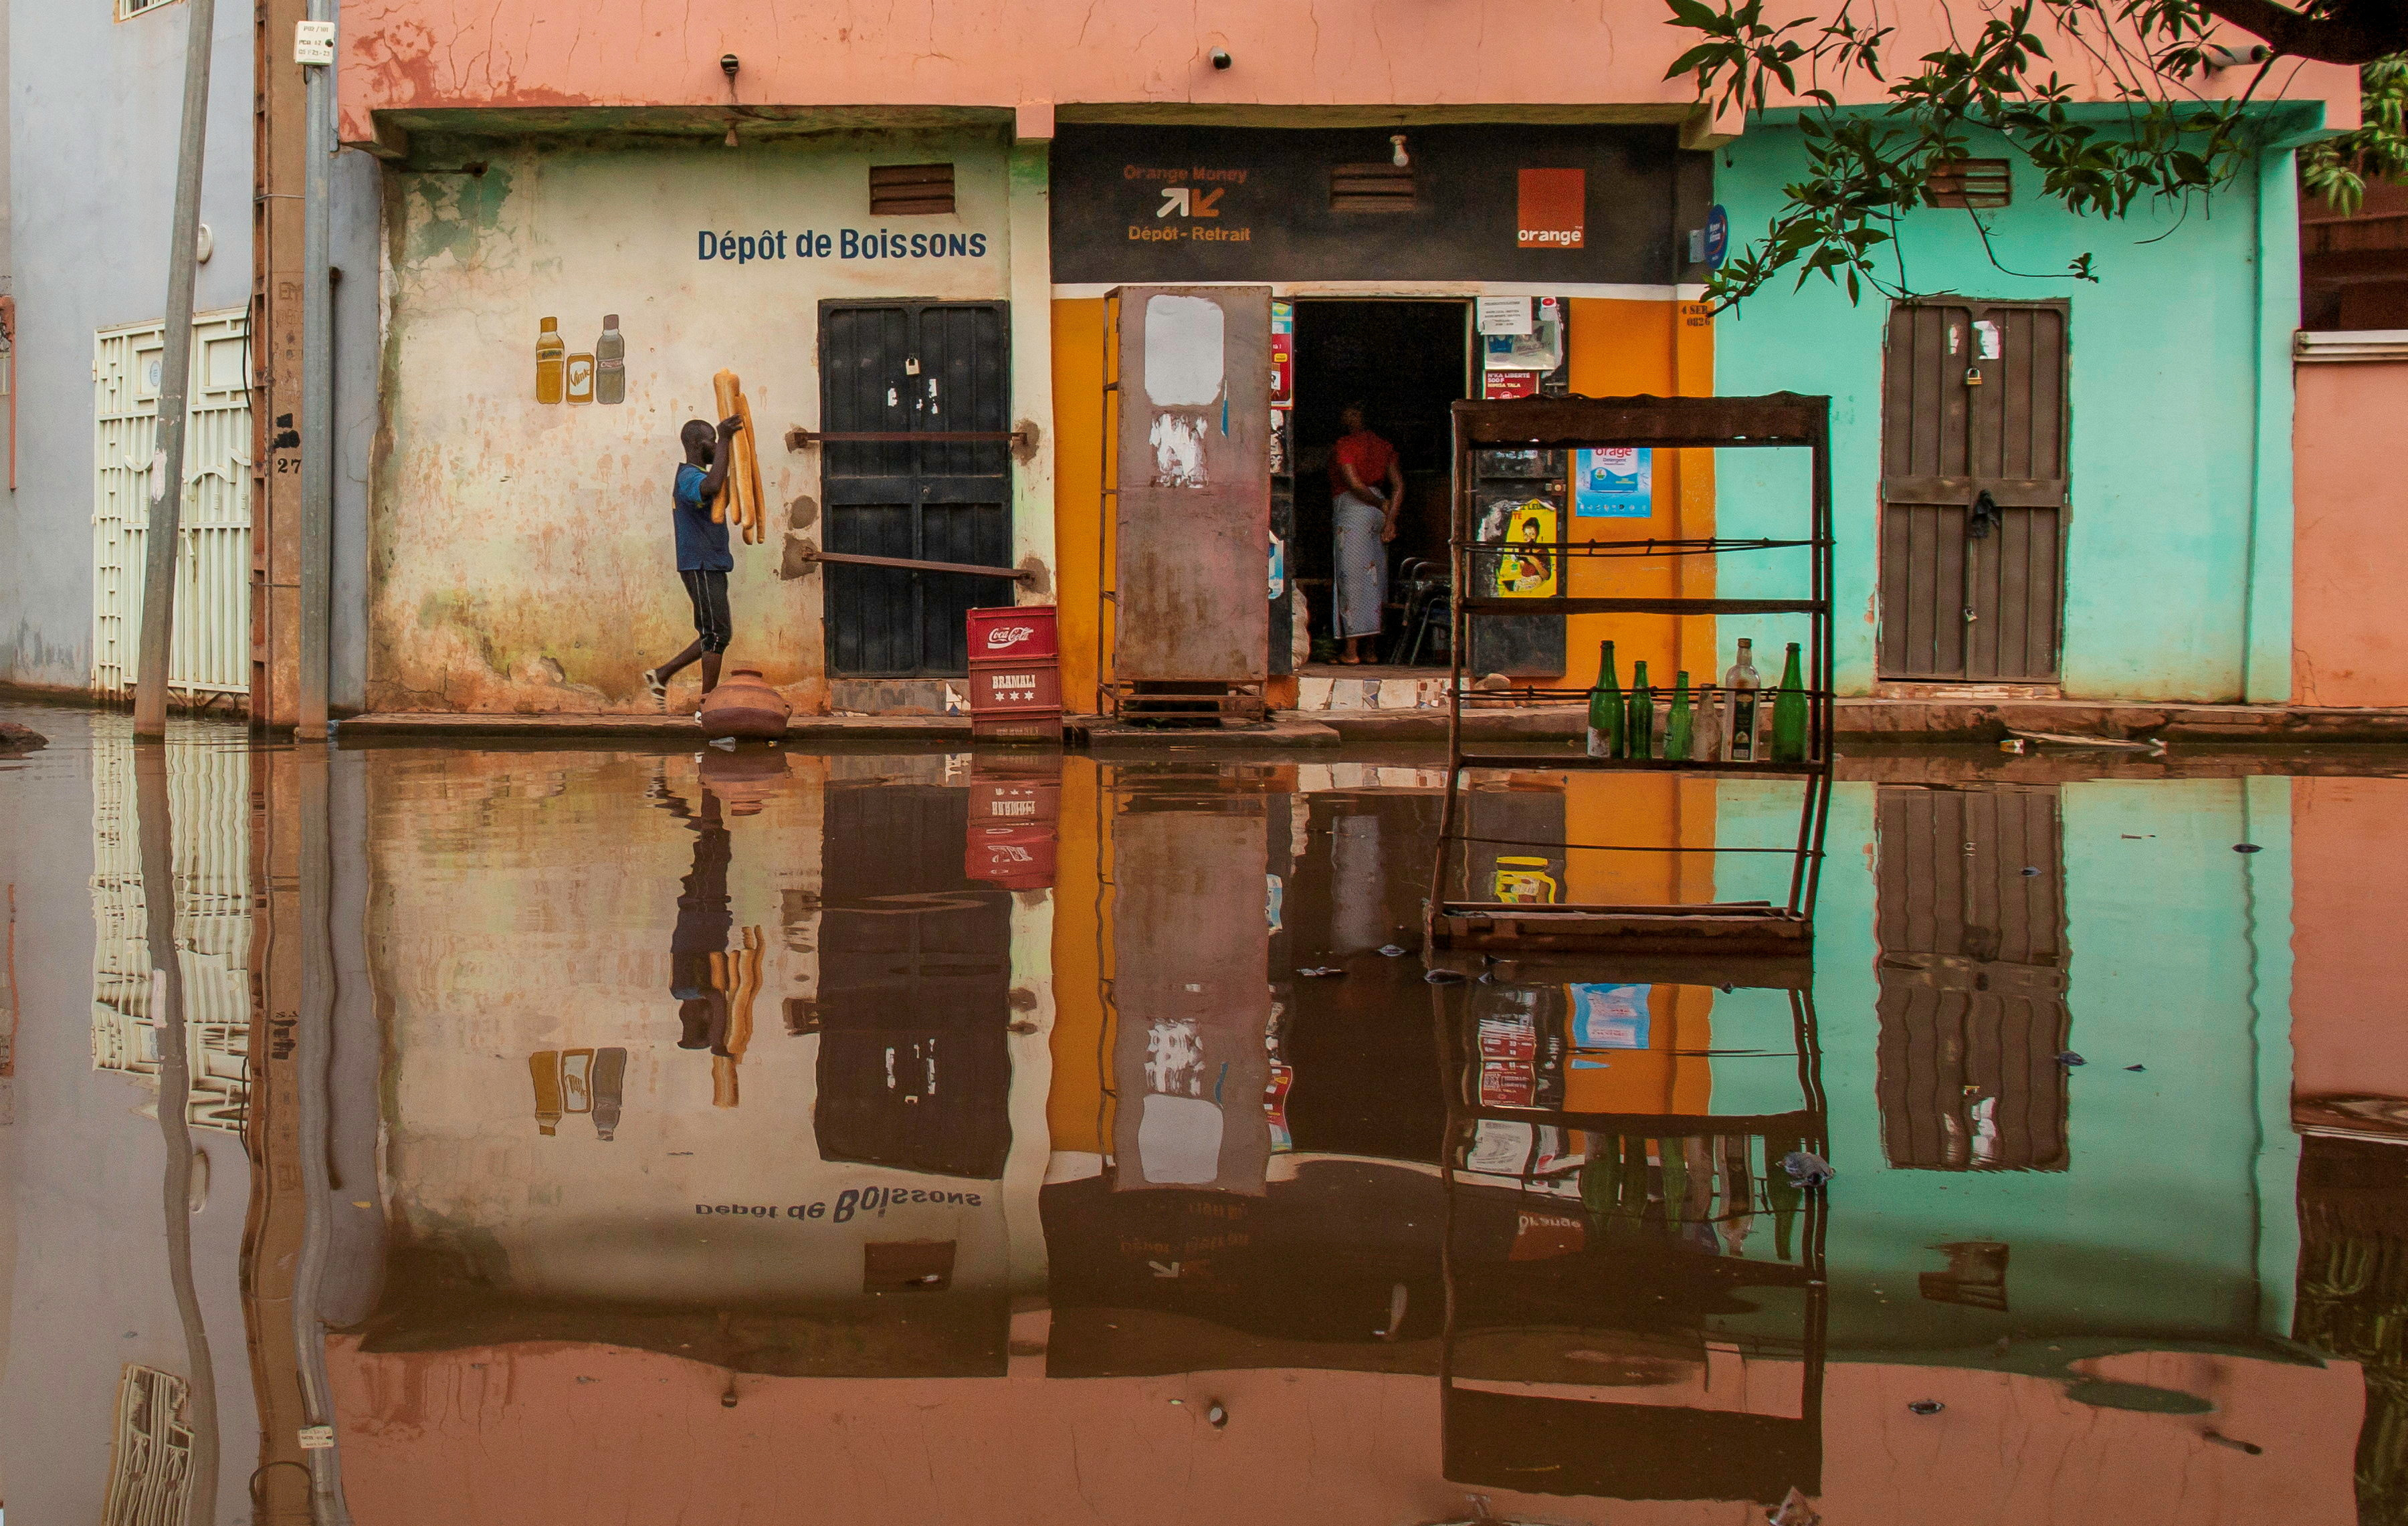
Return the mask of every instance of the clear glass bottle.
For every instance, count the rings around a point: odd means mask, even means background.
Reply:
[[[1666,759],[1686,761],[1692,758],[1694,743],[1694,717],[1690,690],[1689,675],[1685,669],[1676,672],[1676,682],[1666,720],[1662,754]]]
[[[1643,659],[1635,663],[1632,687],[1627,711],[1625,739],[1627,755],[1633,758],[1647,758],[1655,756],[1655,694],[1649,680],[1647,665]]]
[[[1590,692],[1586,750],[1591,757],[1613,757],[1621,755],[1625,711],[1615,669],[1614,645],[1611,640],[1600,643],[1600,663],[1598,679]]]
[[[1783,674],[1773,701],[1770,754],[1774,763],[1801,763],[1807,760],[1807,728],[1809,706],[1803,686],[1799,643],[1787,643]]]
[[[595,345],[595,402],[604,405],[624,404],[626,395],[625,349],[624,335],[620,333],[618,314],[605,316],[603,329]]]
[[[1722,756],[1726,761],[1754,761],[1756,753],[1756,741],[1760,677],[1752,662],[1752,640],[1743,637],[1738,641],[1737,659],[1725,677],[1725,687],[1727,691]]]
[[[560,404],[564,396],[565,343],[558,330],[556,317],[545,317],[540,320],[540,327],[536,349],[536,400],[540,404]]]

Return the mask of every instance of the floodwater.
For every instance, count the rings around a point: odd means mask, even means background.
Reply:
[[[252,747],[236,728],[180,722],[165,751],[180,1009],[148,954],[138,758],[122,716],[6,708],[53,743],[0,762],[0,875],[8,916],[0,1011],[0,1499],[15,1521],[486,1523],[2332,1523],[2408,1519],[2408,781],[2385,753],[2353,759],[1957,754],[1848,759],[1831,804],[1811,971],[1471,959],[1467,983],[1428,983],[1419,933],[1443,780],[1426,755],[1332,760],[1193,748],[1019,763],[958,753]],[[1794,784],[1527,774],[1469,795],[1478,892],[1634,905],[1786,893],[1779,846],[1797,825]],[[1793,1151],[1837,1170],[1820,1190],[1792,1183]],[[1566,839],[1704,852],[1550,849]]]

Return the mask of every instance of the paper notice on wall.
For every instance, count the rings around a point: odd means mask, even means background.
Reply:
[[[1531,299],[1526,296],[1480,296],[1476,301],[1478,333],[1484,335],[1526,335],[1532,333]]]
[[[1219,304],[1208,298],[1156,293],[1148,299],[1144,321],[1144,386],[1148,399],[1155,407],[1207,406],[1220,398],[1225,373],[1224,314]]]
[[[1652,514],[1652,449],[1645,448],[1583,449],[1577,452],[1575,485],[1575,518],[1649,518]]]
[[[1991,321],[1983,320],[1974,321],[1973,326],[1978,335],[1979,358],[1983,360],[2000,360],[2002,355],[2002,339],[2000,325]]]

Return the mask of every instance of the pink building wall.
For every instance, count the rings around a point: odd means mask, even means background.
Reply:
[[[2310,363],[2295,366],[2294,700],[2300,705],[2348,706],[2408,706],[2408,598],[2403,598],[2402,569],[2408,569],[2408,476],[2403,476],[2399,444],[2402,420],[2408,420],[2408,362]]]
[[[1172,0],[917,0],[799,7],[780,0],[594,0],[566,7],[546,0],[347,0],[338,90],[343,138],[359,143],[376,135],[370,112],[436,107],[529,108],[796,107],[1036,107],[1034,137],[1048,137],[1054,103],[1111,103],[1208,109],[1217,121],[1240,121],[1246,106],[1419,107],[1557,107],[1594,121],[1615,107],[1626,121],[1680,121],[1695,102],[1689,81],[1664,79],[1667,64],[1694,38],[1670,29],[1656,0],[1228,0],[1204,10]],[[2329,125],[2356,124],[2356,71],[2309,63],[2285,75],[2286,98],[2326,101]],[[1943,37],[1948,7],[1934,0],[1887,15],[1893,60],[1913,60]],[[2078,98],[2114,98],[2084,47],[2068,42],[2051,54]],[[2242,90],[2252,71],[2234,69],[2200,86]],[[1851,98],[1882,100],[1881,81],[1848,80]],[[727,52],[742,60],[732,93],[718,62]],[[1233,56],[1228,71],[1211,68],[1213,49]]]
[[[1443,1479],[1438,1382],[1426,1376],[1277,1368],[1121,1379],[736,1378],[734,1408],[724,1369],[616,1347],[542,1343],[417,1354],[365,1354],[346,1336],[329,1349],[348,1500],[360,1526],[562,1521],[601,1526],[658,1522],[825,1521],[1050,1526],[1072,1520],[1146,1526],[1397,1526],[1467,1519],[1469,1489]],[[2177,1417],[2095,1407],[2068,1399],[2062,1380],[1964,1369],[1840,1362],[1828,1371],[1822,1513],[1831,1522],[1943,1521],[1958,1526],[2113,1520],[2118,1526],[2345,1526],[2357,1519],[2352,1478],[2363,1381],[2353,1364],[2312,1367],[2191,1353],[2142,1352],[2082,1364],[2082,1376],[2180,1390],[2210,1400],[2213,1413]],[[1622,1502],[1482,1490],[1498,1518],[1585,1526],[1737,1526],[1763,1515],[1735,1502]],[[2206,1439],[2210,1430],[2263,1448],[2256,1456]],[[1227,1427],[1215,1431],[1203,1416],[1212,1401],[1227,1405]],[[1927,1417],[1906,1407],[1928,1398],[1946,1407]]]

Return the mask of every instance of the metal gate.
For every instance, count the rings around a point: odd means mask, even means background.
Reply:
[[[1883,421],[1880,677],[1889,679],[2055,681],[2058,677],[2064,519],[2067,503],[2067,304],[1990,302],[1901,303],[1893,307],[1886,343]]]
[[[191,697],[248,694],[251,671],[251,442],[247,309],[236,308],[198,316],[194,325],[169,684]],[[150,478],[165,340],[164,323],[102,329],[97,336],[95,364],[95,472],[93,514],[94,569],[92,686],[104,693],[130,692],[135,680],[143,591]]]
[[[1006,308],[1000,304],[825,302],[821,312],[822,430],[830,435],[993,433],[992,441],[830,440],[824,447],[823,488],[827,551],[860,556],[1007,567],[1010,552],[1010,463],[1003,433],[1009,429],[1010,375]],[[1008,582],[960,573],[832,562],[824,564],[827,670],[840,677],[947,677],[968,672],[964,614],[970,607],[1010,600]]]
[[[2069,1161],[2066,1069],[2057,1060],[2070,1034],[2059,801],[2056,788],[1998,786],[1966,790],[1884,785],[1877,789],[1879,997],[1877,1090],[1885,1158],[1895,1168],[1942,1170],[2067,1169]]]

